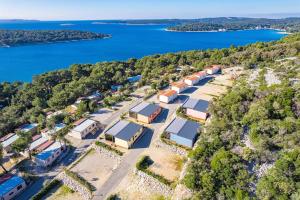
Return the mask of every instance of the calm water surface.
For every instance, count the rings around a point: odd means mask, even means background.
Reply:
[[[114,24],[93,24],[94,21],[78,21],[74,22],[38,22],[6,23],[0,23],[0,29],[16,29],[35,30],[39,29],[48,30],[62,29],[81,30],[111,34],[112,38],[108,39],[70,42],[46,44],[30,45],[7,48],[0,48],[0,81],[31,81],[32,76],[45,72],[58,69],[65,68],[74,63],[95,63],[101,61],[124,60],[131,58],[139,58],[148,55],[160,53],[175,52],[187,50],[192,50],[214,48],[223,48],[232,45],[243,45],[260,41],[268,41],[277,40],[284,36],[276,31],[270,30],[223,32],[216,33],[212,32],[206,33],[198,33],[168,32],[163,30],[169,25],[136,25]],[[69,24],[67,27],[61,24]]]

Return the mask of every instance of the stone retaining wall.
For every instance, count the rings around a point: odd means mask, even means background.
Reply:
[[[105,156],[109,158],[116,159],[117,159],[118,163],[120,163],[122,158],[123,157],[103,147],[93,144],[93,148],[97,151],[96,152],[100,153],[100,154]]]
[[[64,184],[73,190],[79,193],[84,200],[87,200],[92,199],[92,195],[90,191],[83,186],[72,178],[68,176],[63,172],[57,176],[57,179],[62,181],[63,185]]]
[[[164,148],[172,152],[181,156],[185,156],[183,157],[187,156],[187,152],[183,149],[175,146],[176,145],[169,145],[165,143],[160,140],[159,140],[157,141],[156,142],[156,147],[160,148]]]
[[[135,169],[134,172],[134,173],[139,179],[138,185],[136,189],[139,190],[143,191],[146,185],[147,188],[151,188],[151,193],[156,194],[154,193],[158,193],[164,196],[168,197],[172,196],[172,189],[168,186],[162,183],[153,177],[139,170]]]

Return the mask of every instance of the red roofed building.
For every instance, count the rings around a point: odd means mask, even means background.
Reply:
[[[48,141],[42,144],[37,148],[35,149],[37,152],[41,152],[50,146],[55,142],[51,140]]]
[[[158,96],[159,97],[159,101],[163,102],[164,103],[168,103],[172,101],[177,98],[177,92],[173,90],[164,90],[166,91],[161,91]]]
[[[0,137],[0,142],[2,142],[6,140],[15,135],[15,133],[11,133],[7,134],[7,135],[2,137],[1,139]]]
[[[188,85],[186,84],[182,81],[180,82],[173,82],[171,85],[171,90],[173,90],[177,92],[178,94],[186,90],[187,88],[188,90]]]
[[[10,174],[4,174],[4,175],[0,177],[0,185],[11,178],[13,176]]]
[[[201,72],[197,72],[193,74],[198,77],[200,81],[201,80],[204,79],[207,75],[206,71],[199,71]]]
[[[190,76],[185,77],[184,81],[187,85],[192,86],[196,84],[200,81],[200,78],[198,76],[192,75]]]
[[[214,74],[220,71],[221,69],[221,65],[212,65],[206,68],[207,75],[208,74]]]

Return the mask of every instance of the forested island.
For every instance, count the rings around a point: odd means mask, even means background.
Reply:
[[[251,18],[229,17],[231,18],[224,17],[219,18],[206,18],[193,20],[189,22],[187,21],[182,22],[174,26],[168,27],[167,30],[172,31],[188,32],[207,31],[230,31],[243,30],[266,29],[275,29],[284,30],[288,32],[296,32],[300,30],[300,18],[289,18],[277,19],[255,18]]]
[[[211,122],[201,134],[196,147],[190,153],[191,160],[183,182],[193,193],[195,199],[299,199],[300,195],[299,178],[300,164],[300,80],[299,63],[294,60],[278,61],[283,59],[292,57],[299,60],[300,52],[300,33],[295,33],[280,40],[266,43],[260,42],[246,46],[218,49],[191,51],[149,56],[139,59],[130,59],[126,61],[101,62],[94,64],[75,64],[66,69],[49,72],[34,77],[32,83],[10,83],[6,82],[0,84],[0,103],[5,106],[0,111],[0,137],[13,131],[19,126],[25,123],[38,123],[41,128],[47,125],[46,112],[63,109],[72,104],[80,97],[89,95],[96,91],[101,92],[104,96],[103,105],[114,105],[114,95],[110,90],[112,85],[124,85],[119,98],[130,96],[132,89],[127,79],[132,76],[142,74],[142,80],[138,83],[138,87],[148,85],[157,91],[167,86],[172,81],[176,81],[185,76],[204,69],[204,67],[216,63],[225,66],[242,66],[250,75],[243,75],[225,95],[215,98],[209,109],[212,116]],[[271,163],[272,168],[262,177],[257,176],[252,166],[255,164]],[[280,81],[274,85],[269,85],[266,79],[270,70],[274,72]],[[94,106],[89,104],[80,104],[81,114]],[[247,146],[242,140],[246,134],[253,145]],[[70,122],[72,116],[64,115],[64,122]],[[251,79],[253,72],[258,72],[255,77]],[[176,69],[185,65],[180,72]]]
[[[111,36],[107,34],[96,33],[84,31],[70,30],[0,30],[0,47],[3,46],[7,47],[8,46],[12,46],[29,44],[42,43],[47,43],[67,41],[80,40],[102,39]]]

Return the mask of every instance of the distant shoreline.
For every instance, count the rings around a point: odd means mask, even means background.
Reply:
[[[82,41],[86,41],[99,40],[112,38],[112,36],[107,36],[107,37],[92,39],[86,39],[70,40],[61,41],[47,42],[36,42],[23,44],[13,45],[12,46],[5,44],[0,44],[0,48],[9,48],[25,46],[38,45],[48,44],[65,43],[69,43]]]
[[[165,29],[164,30],[164,31],[171,32],[178,32],[195,33],[211,33],[228,32],[245,31],[254,30],[252,31],[268,30],[272,30],[277,31],[278,34],[288,35],[293,33],[287,32],[286,30],[274,29],[270,29],[272,28],[268,29],[269,28],[262,29],[248,29],[232,30],[227,30],[221,31],[217,30],[203,31],[183,31],[175,30],[171,30],[167,28]]]

